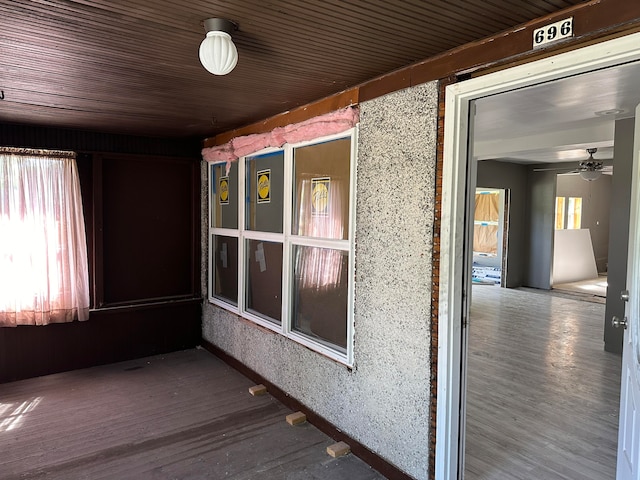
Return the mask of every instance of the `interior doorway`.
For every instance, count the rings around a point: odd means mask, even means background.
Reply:
[[[607,295],[608,258],[610,226],[610,216],[614,166],[612,160],[610,165],[602,165],[599,170],[594,170],[597,176],[585,177],[574,171],[565,173],[561,169],[556,178],[556,198],[552,289],[584,300],[605,302]],[[592,159],[598,149],[588,149]]]
[[[473,224],[473,246],[472,279],[473,284],[496,285],[505,286],[508,274],[507,270],[509,226],[509,190],[502,188],[490,188],[476,187],[475,194],[475,204]]]
[[[609,67],[640,57],[637,34],[619,40],[612,49],[588,47],[584,49],[508,70],[493,78],[480,78],[449,87],[447,101],[448,114],[445,118],[445,163],[443,179],[443,230],[447,233],[443,238],[455,238],[458,233],[468,246],[471,240],[468,226],[456,215],[465,208],[472,212],[469,191],[475,190],[476,165],[467,159],[481,156],[486,153],[478,145],[455,140],[469,137],[470,128],[460,119],[469,118],[474,100],[518,89],[522,91],[533,86]],[[466,249],[455,241],[445,241],[442,247],[440,292],[439,341],[445,344],[438,357],[438,372],[444,372],[438,383],[438,428],[436,436],[436,478],[461,478],[464,471],[464,462],[466,403],[458,403],[463,396],[467,386],[468,329],[469,309],[473,307],[473,295],[469,280],[469,259],[463,253]],[[551,277],[553,244],[529,238],[529,251],[525,257],[524,275],[534,288],[550,289]],[[527,211],[530,216],[528,223],[530,230],[553,232],[553,217],[540,208],[541,204],[547,202],[554,206],[555,196],[548,197],[548,189],[538,177],[528,181],[532,196]],[[532,117],[525,120],[532,125]],[[534,133],[529,140],[536,140]],[[442,437],[448,434],[449,440]],[[456,411],[460,414],[456,420]]]

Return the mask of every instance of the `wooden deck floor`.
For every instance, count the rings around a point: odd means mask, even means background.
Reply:
[[[468,365],[466,457],[465,479],[470,480],[507,479],[526,480],[612,480],[615,476],[621,363],[621,356],[603,351],[604,305],[554,296],[488,286],[474,286],[472,296]]]
[[[334,459],[326,454],[326,447],[335,442],[309,424],[292,427],[285,422],[285,416],[292,412],[268,395],[253,397],[247,392],[252,382],[204,350],[190,350],[171,354],[0,385],[0,478],[4,480],[45,478],[70,480],[79,479],[278,479],[297,480],[320,479],[370,480],[385,478],[354,455]]]

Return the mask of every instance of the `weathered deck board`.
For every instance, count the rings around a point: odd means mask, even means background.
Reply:
[[[254,478],[300,480],[315,479],[371,480],[385,478],[353,455],[335,459],[327,455],[326,447],[335,442],[308,423],[291,428],[285,421],[285,416],[292,412],[269,395],[254,397],[247,392],[252,382],[204,350],[188,350],[175,353],[0,385],[0,476],[3,480],[44,478],[51,479],[250,479]]]

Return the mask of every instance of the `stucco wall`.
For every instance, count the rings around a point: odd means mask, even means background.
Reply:
[[[429,418],[429,325],[430,321],[432,233],[434,201],[437,106],[437,86],[435,82],[395,93],[361,104],[357,167],[355,325],[355,368],[351,370],[277,334],[268,332],[206,302],[203,311],[203,337],[233,356],[388,461],[418,479],[427,479]],[[203,170],[203,252],[207,253],[206,214],[206,169]],[[206,292],[205,274],[202,292]],[[203,272],[207,262],[203,257]]]

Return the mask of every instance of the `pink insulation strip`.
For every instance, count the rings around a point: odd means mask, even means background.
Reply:
[[[227,173],[231,162],[236,160],[240,157],[248,155],[268,147],[280,147],[286,143],[297,143],[345,131],[356,125],[359,120],[359,108],[355,106],[339,110],[298,123],[276,128],[270,133],[248,135],[235,138],[223,145],[201,149],[204,160],[210,163],[227,163]]]

